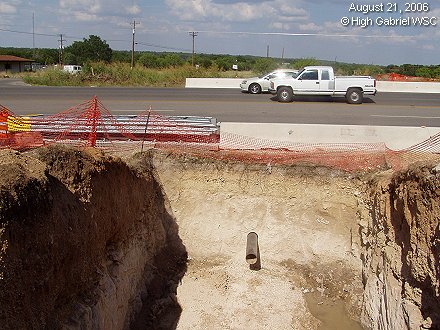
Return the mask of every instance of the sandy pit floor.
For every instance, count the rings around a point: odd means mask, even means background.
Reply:
[[[358,225],[361,213],[366,213],[359,198],[362,183],[355,178],[322,168],[312,167],[282,168],[262,167],[241,164],[197,163],[187,159],[183,162],[159,157],[154,160],[158,176],[170,203],[170,210],[179,226],[179,234],[188,252],[189,258],[188,269],[177,290],[177,299],[183,309],[176,329],[361,329],[360,324],[352,320],[359,320],[362,290],[359,250]],[[258,271],[247,264],[245,259],[247,234],[253,230],[258,234],[261,267]]]

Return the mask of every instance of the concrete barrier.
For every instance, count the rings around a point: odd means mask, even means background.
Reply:
[[[220,147],[225,148],[233,148],[240,149],[239,145],[232,145],[234,141],[231,142],[231,135],[238,135],[246,138],[267,140],[267,145],[260,141],[260,147],[271,147],[270,142],[282,142],[288,144],[338,144],[361,143],[384,143],[390,150],[402,150],[424,141],[435,135],[440,133],[440,127],[415,127],[381,126],[340,125],[304,124],[257,123],[256,123],[222,122],[220,132]]]
[[[185,87],[188,88],[235,88],[240,89],[239,85],[244,80],[240,78],[186,78],[186,82]]]
[[[440,82],[405,82],[383,81],[377,81],[377,88],[378,92],[394,92],[415,93],[440,93]]]
[[[440,82],[401,82],[381,81],[377,81],[377,88],[378,92],[394,92],[417,93],[440,93]],[[240,82],[244,79],[240,78],[186,78],[186,88],[234,88],[239,89]]]

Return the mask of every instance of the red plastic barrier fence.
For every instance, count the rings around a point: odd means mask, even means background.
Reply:
[[[58,142],[82,146],[98,147],[110,151],[133,150],[143,151],[144,144],[150,148],[165,149],[175,153],[192,154],[197,156],[265,164],[269,166],[277,164],[294,164],[303,163],[327,166],[349,171],[368,170],[379,168],[391,168],[398,169],[407,164],[424,159],[440,160],[440,134],[404,150],[396,152],[388,149],[383,143],[364,143],[310,144],[274,141],[232,134],[223,134],[221,144],[217,125],[214,119],[207,117],[163,116],[155,114],[151,109],[137,116],[114,116],[95,98],[57,114],[49,116],[17,117],[5,107],[0,106],[0,148],[27,149]]]

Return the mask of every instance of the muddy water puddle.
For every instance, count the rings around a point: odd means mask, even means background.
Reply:
[[[320,293],[315,291],[316,292],[305,293],[305,299],[310,313],[316,318],[321,321],[321,325],[318,328],[318,330],[364,330],[360,323],[350,319],[345,308],[345,305],[343,301],[339,299],[334,300],[334,299],[321,295]]]

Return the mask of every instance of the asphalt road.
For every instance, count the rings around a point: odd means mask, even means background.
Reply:
[[[196,89],[174,88],[134,88],[58,87],[27,86],[15,79],[0,79],[0,104],[8,108],[13,112],[20,115],[31,114],[52,114],[64,111],[96,96],[112,114],[137,114],[151,107],[152,111],[160,114],[215,117],[219,122],[252,122],[326,124],[393,126],[419,126],[440,127],[440,94],[404,93],[380,93],[375,96],[365,98],[362,105],[347,105],[343,99],[311,98],[299,98],[291,103],[280,103],[270,94],[253,95],[242,93],[237,89]]]

